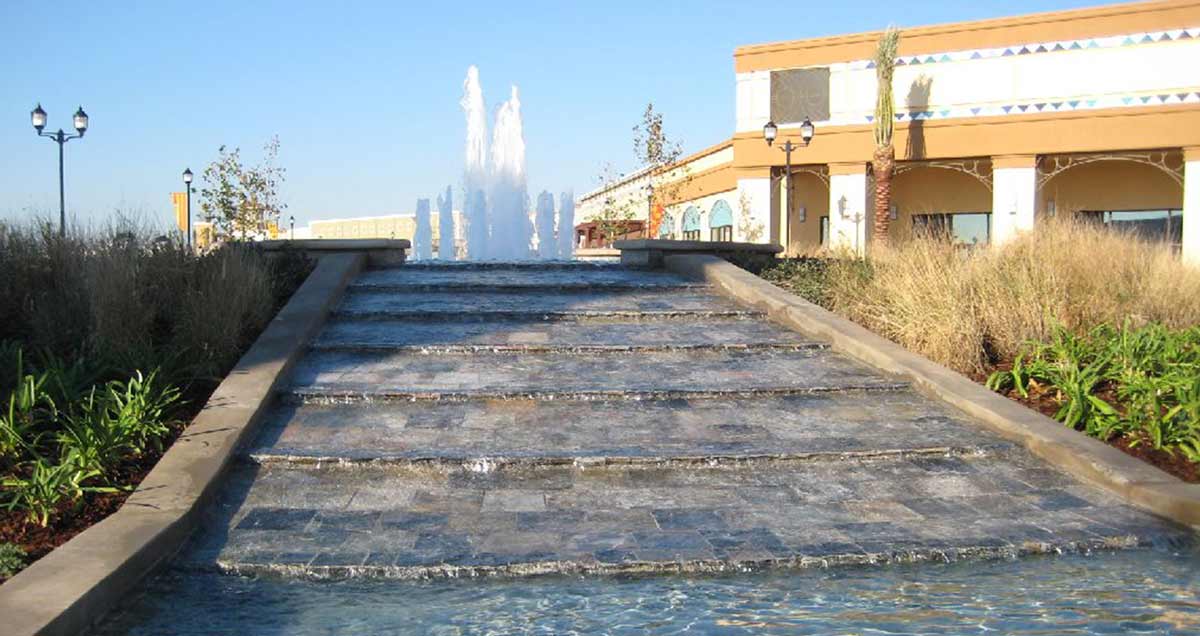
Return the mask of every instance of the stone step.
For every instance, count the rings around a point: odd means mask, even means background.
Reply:
[[[291,387],[284,395],[304,401],[525,398],[548,399],[595,399],[599,398],[632,399],[746,395],[751,396],[782,395],[848,391],[890,391],[907,387],[907,383],[880,374],[829,350],[802,350],[794,351],[671,351],[645,354],[611,353],[498,353],[434,356],[397,352],[312,351],[293,370]]]
[[[490,318],[509,316],[619,317],[696,315],[701,316],[761,316],[760,312],[750,312],[733,302],[714,294],[696,290],[673,291],[669,290],[597,291],[561,291],[533,289],[525,292],[497,291],[475,292],[429,292],[393,293],[351,292],[346,295],[333,316],[338,317],[396,317],[430,319],[449,316],[460,319],[463,314],[474,314]]]
[[[818,348],[826,345],[813,342],[792,331],[758,320],[721,319],[708,321],[648,322],[635,320],[573,323],[537,321],[450,321],[430,322],[371,320],[340,320],[329,323],[311,345],[315,350],[406,350],[432,353],[516,351],[526,352],[579,351],[614,351],[641,352],[698,349],[779,349]]]
[[[283,405],[273,408],[248,456],[258,463],[348,464],[384,463],[441,467],[580,464],[679,465],[785,461],[833,461],[851,458],[936,454],[981,455],[1007,451],[1010,445],[976,427],[948,408],[908,390],[874,395],[869,401],[856,394],[829,394],[748,399],[714,400],[587,401],[487,400],[460,402],[419,402]]]
[[[606,267],[589,267],[534,269],[471,269],[459,267],[415,268],[402,268],[368,271],[361,274],[351,286],[352,290],[387,291],[515,290],[519,291],[532,289],[555,290],[572,289],[581,290],[594,289],[615,290],[704,288],[708,286],[668,272]]]
[[[710,571],[1012,556],[1023,554],[1191,542],[1192,532],[1123,505],[1112,495],[1083,485],[1023,454],[1001,460],[921,457],[896,460],[796,464],[746,468],[634,469],[619,467],[437,472],[369,467],[353,470],[298,470],[271,466],[237,469],[205,534],[209,541],[188,557],[192,567],[214,567],[229,573],[317,578],[370,577],[405,578],[598,572],[649,572]]]

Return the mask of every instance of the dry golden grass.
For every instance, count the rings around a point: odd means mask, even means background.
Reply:
[[[1029,232],[1000,247],[968,251],[931,237],[875,248],[867,262],[843,258],[827,272],[831,308],[902,345],[961,372],[983,375],[996,361],[1011,360],[1025,341],[1046,339],[1055,321],[1078,332],[1102,323],[1138,325],[1157,321],[1175,329],[1200,323],[1200,270],[1183,264],[1166,246],[1138,241],[1091,224],[1059,218],[1040,222],[1036,232]]]
[[[233,362],[249,334],[255,333],[269,320],[274,307],[271,271],[267,257],[250,247],[230,246],[202,255],[191,255],[175,236],[157,236],[134,221],[118,220],[109,228],[92,232],[74,230],[60,238],[55,228],[45,224],[15,227],[0,225],[0,341],[11,340],[23,343],[32,351],[47,351],[69,359],[79,356],[96,359],[115,368],[148,370],[166,364],[179,374],[208,378],[216,375]]]

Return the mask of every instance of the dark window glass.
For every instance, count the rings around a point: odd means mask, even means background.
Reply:
[[[700,230],[696,229],[698,230],[684,231],[682,234],[684,240],[700,241]]]
[[[829,247],[829,216],[821,216],[820,219],[819,231],[820,239],[820,245],[824,247]]]
[[[912,219],[914,235],[942,237],[951,240],[958,245],[970,246],[987,244],[990,240],[990,228],[991,214],[982,212],[963,212],[959,213],[946,213],[913,215]]]
[[[711,233],[713,241],[733,241],[733,230],[732,226],[722,226],[718,227],[712,228]]]
[[[1182,210],[1122,210],[1120,211],[1083,211],[1078,214],[1082,217],[1103,224],[1108,227],[1146,241],[1166,243],[1181,248],[1182,240]]]

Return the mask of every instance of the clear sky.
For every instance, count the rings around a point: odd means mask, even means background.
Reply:
[[[280,164],[288,170],[283,196],[299,225],[309,219],[412,212],[417,197],[432,197],[447,185],[461,186],[464,122],[459,103],[466,67],[478,64],[489,109],[497,107],[515,83],[522,94],[530,192],[592,189],[603,162],[623,171],[635,168],[630,131],[648,100],[664,113],[667,134],[692,152],[730,136],[734,117],[733,49],[739,45],[878,29],[893,23],[901,27],[1094,5],[1096,0],[1018,0],[894,2],[665,1],[443,2],[193,2],[27,2],[2,0],[0,8],[0,219],[22,219],[31,213],[58,216],[55,144],[35,136],[28,113],[39,100],[50,115],[48,129],[70,129],[72,112],[81,104],[92,118],[87,137],[66,147],[67,207],[83,223],[102,223],[116,208],[169,223],[169,191],[180,190],[180,172],[189,165],[198,175],[222,144],[241,147],[246,159],[255,160],[263,143],[274,134],[281,139]]]

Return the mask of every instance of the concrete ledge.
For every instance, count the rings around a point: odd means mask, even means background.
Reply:
[[[1079,478],[1112,491],[1133,504],[1186,525],[1200,527],[1200,484],[1189,484],[1169,474],[989,390],[962,375],[911,352],[854,323],[787,292],[719,258],[705,255],[667,255],[663,262],[669,270],[709,282],[729,297],[766,312],[772,320],[811,336],[828,340],[835,348],[877,368],[910,379],[917,388],[962,410],[1006,439],[1021,443],[1037,456]]]
[[[360,271],[366,259],[361,253],[324,256],[310,275],[211,396],[204,408],[118,511],[45,556],[0,587],[0,616],[4,616],[4,633],[9,636],[79,635],[123,598],[149,571],[179,548],[197,524],[200,509],[213,493],[239,445],[250,437],[273,398],[277,386],[303,352],[350,281]]]
[[[411,242],[406,239],[303,239],[299,240],[274,240],[262,241],[256,244],[266,251],[279,251],[290,249],[301,251],[314,258],[334,253],[365,253],[372,267],[400,264],[406,261],[406,253],[411,247]]]
[[[782,246],[771,244],[728,242],[647,239],[615,241],[614,247],[620,251],[622,264],[645,267],[662,267],[664,256],[672,254],[706,254],[728,258],[732,257],[749,260],[769,260],[776,254],[783,251]]]

